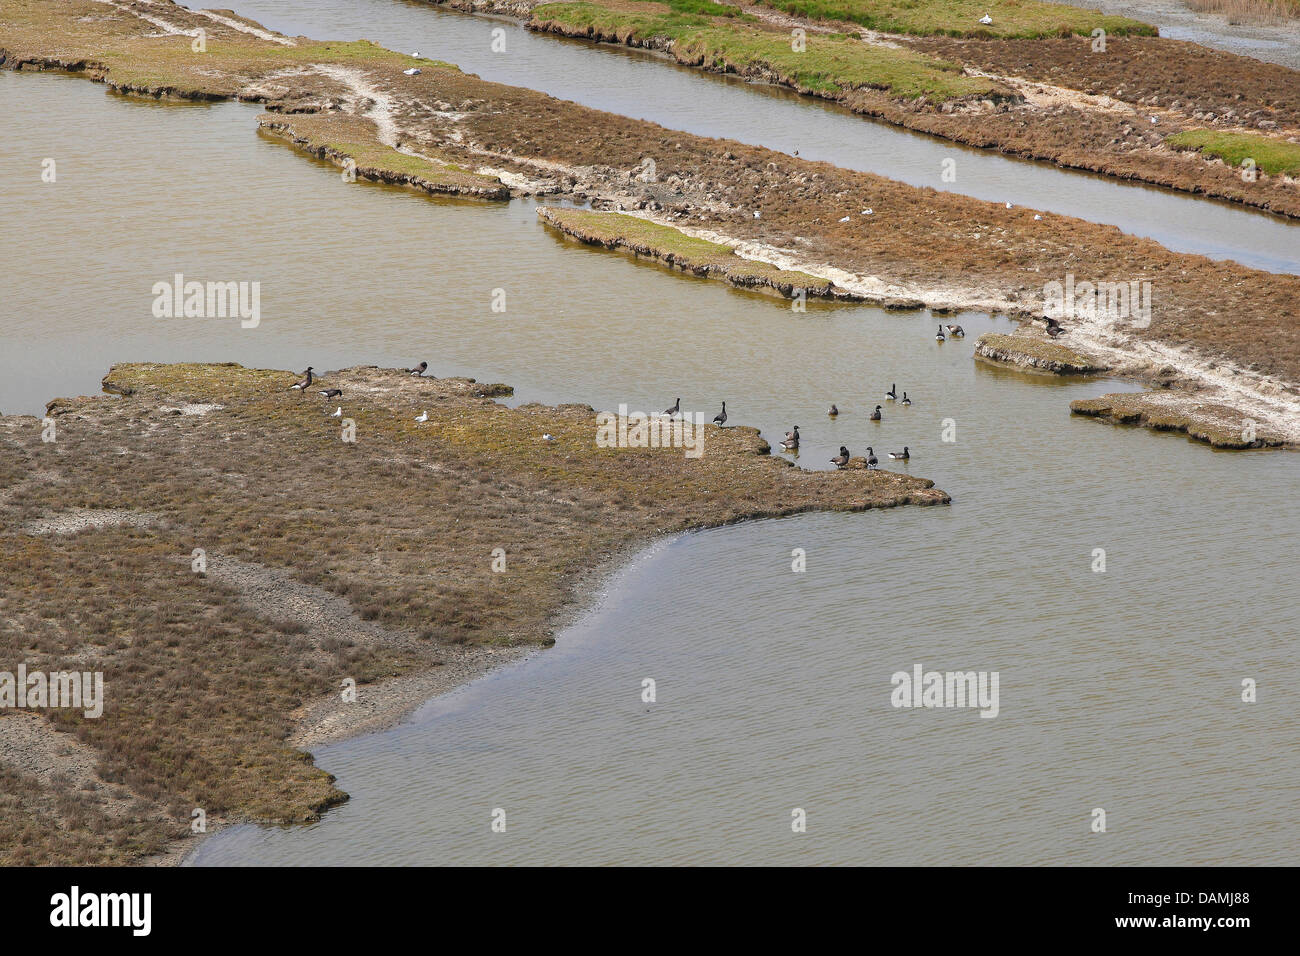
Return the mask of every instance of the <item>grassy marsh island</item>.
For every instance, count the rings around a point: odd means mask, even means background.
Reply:
[[[1110,227],[922,188],[746,145],[686,134],[470,76],[444,63],[393,53],[366,42],[323,43],[271,34],[247,22],[234,27],[171,3],[105,5],[87,0],[0,0],[0,57],[9,68],[72,70],[123,90],[160,97],[234,98],[262,104],[270,115],[264,122],[312,151],[352,156],[374,178],[439,184],[439,177],[496,196],[498,181],[514,196],[555,196],[604,211],[625,212],[770,262],[834,285],[838,293],[888,305],[991,311],[1029,320],[1041,314],[1045,282],[1073,275],[1093,281],[1151,282],[1154,316],[1148,327],[1072,331],[1061,343],[1124,376],[1145,379],[1172,364],[1178,386],[1231,405],[1250,405],[1249,413],[1295,437],[1300,395],[1300,279],[1178,253]],[[199,28],[207,37],[204,53],[192,48]]]
[[[1088,36],[1097,28],[1115,36],[1139,35],[1156,36],[1157,28],[1137,20],[1070,5],[1031,0],[899,0],[760,0],[762,5],[812,20],[849,22],[884,33],[985,38],[1036,38],[1077,35]],[[992,22],[980,22],[986,15]]]
[[[324,113],[311,115],[264,114],[258,118],[259,128],[267,134],[281,137],[308,154],[354,171],[358,178],[395,185],[403,185],[431,194],[502,200],[510,199],[510,190],[496,177],[472,172],[453,162],[442,159],[427,151],[417,155],[402,152],[379,141],[380,132],[373,120],[344,113]]]
[[[854,511],[949,500],[928,480],[886,471],[807,472],[775,456],[754,428],[704,426],[702,455],[688,458],[681,448],[597,448],[595,412],[584,405],[507,407],[494,400],[510,387],[368,367],[326,373],[320,387],[343,389],[337,400],[288,390],[295,374],[234,365],[116,365],[103,380],[111,396],[58,399],[49,405],[57,440],[43,443],[40,418],[0,416],[0,576],[12,583],[0,596],[2,656],[54,671],[73,662],[106,675],[104,720],[57,708],[0,716],[0,761],[6,783],[0,805],[0,861],[130,863],[164,851],[185,833],[194,807],[210,820],[306,821],[345,798],[301,749],[323,738],[384,725],[432,695],[548,642],[581,583],[618,556],[665,534],[811,510]],[[357,704],[342,702],[340,688],[348,678],[359,684]],[[496,548],[504,549],[505,571],[493,571]],[[195,572],[195,548],[204,550],[205,571]],[[57,784],[77,781],[70,797]],[[349,421],[356,441],[342,440]]]
[[[1073,349],[1036,335],[1024,334],[1025,330],[1017,334],[986,333],[979,338],[976,344],[975,354],[980,357],[1000,363],[1062,375],[1083,375],[1106,371],[1105,366]]]
[[[767,290],[788,298],[802,292],[809,296],[823,298],[859,298],[836,289],[833,283],[808,274],[742,258],[729,246],[686,235],[681,230],[630,215],[566,208],[540,207],[537,214],[543,222],[565,235],[585,243],[611,249],[624,249],[636,256],[647,257],[696,276],[720,278],[734,286],[761,291]]]
[[[805,94],[834,100],[854,112],[975,147],[1238,202],[1288,217],[1300,217],[1300,188],[1291,175],[1266,169],[1252,182],[1207,157],[1201,162],[1166,138],[1210,123],[1215,129],[1259,135],[1262,147],[1284,148],[1300,134],[1300,75],[1284,67],[1157,36],[1154,26],[1064,4],[1011,2],[988,4],[955,0],[902,3],[891,0],[772,0],[764,4],[714,3],[709,0],[586,0],[540,4],[525,0],[441,0],[443,6],[514,16],[536,31],[660,51],[682,64],[789,87]],[[1106,32],[1100,49],[1093,30]],[[793,30],[803,31],[797,51]]]
[[[807,37],[802,51],[793,49],[789,30],[728,6],[694,0],[609,4],[584,1],[571,3],[545,3],[534,7],[529,25],[534,30],[666,51],[682,64],[774,82],[810,94],[836,99],[853,89],[875,89],[899,98],[923,98],[932,103],[972,97],[981,98],[1010,95],[1011,91],[993,81],[967,75],[955,64],[898,47],[872,46],[844,33],[815,33]]]
[[[1240,410],[1214,401],[1202,401],[1177,391],[1151,391],[1131,393],[1112,393],[1093,399],[1079,399],[1071,403],[1071,411],[1078,415],[1095,417],[1115,424],[1136,425],[1159,431],[1177,432],[1220,449],[1244,449],[1286,445],[1288,440],[1281,433],[1260,424]]]

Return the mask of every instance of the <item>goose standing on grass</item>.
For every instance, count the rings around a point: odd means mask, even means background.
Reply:
[[[961,325],[950,324],[946,326],[948,332],[951,337],[956,338],[964,337],[964,331]]]
[[[727,414],[725,401],[722,402],[722,411],[713,419],[713,423],[719,426],[725,426],[728,417]]]
[[[421,415],[416,417],[414,420],[419,423],[426,422],[428,418],[427,410],[423,410]]]
[[[800,441],[799,432],[799,426],[795,425],[792,431],[788,432],[786,438],[781,443],[784,450],[791,451],[798,451]]]
[[[877,405],[872,413],[870,417],[870,421],[882,421],[882,406]]]
[[[329,388],[331,389],[319,390],[319,394],[328,399],[330,398],[341,397],[342,393],[341,389],[337,388]]]
[[[912,403],[905,390],[902,400],[901,404],[905,406],[910,406]]]
[[[427,361],[422,361],[415,366],[406,370],[408,374],[415,376],[422,376],[428,367]]]
[[[664,411],[664,415],[670,419],[680,413],[680,397],[678,397],[674,405]]]
[[[889,458],[896,460],[910,460],[910,454],[909,449],[906,445],[902,452],[897,452],[889,453]]]
[[[833,418],[838,416],[839,411],[836,405],[833,402],[828,409],[828,416]]]
[[[868,470],[878,467],[878,460],[872,447],[868,445],[866,452],[866,466]]]
[[[886,394],[886,399],[892,401],[896,399],[896,384],[891,383],[891,388]]]
[[[828,461],[841,469],[848,463],[850,456],[846,446],[841,446],[839,454]]]
[[[942,325],[939,325],[937,329],[936,336],[936,341],[941,342],[945,341],[945,336],[943,330]]]
[[[309,388],[314,380],[313,372],[313,368],[309,366],[306,369],[304,375],[305,377],[290,387],[290,390],[295,390],[304,391]]]

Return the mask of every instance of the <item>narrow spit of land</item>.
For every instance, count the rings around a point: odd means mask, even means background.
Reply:
[[[923,189],[730,141],[693,136],[464,74],[449,64],[394,53],[364,41],[331,43],[279,36],[232,14],[189,10],[166,0],[0,0],[0,62],[14,68],[78,71],[123,92],[156,97],[233,98],[265,104],[262,129],[341,165],[356,164],[358,177],[404,183],[431,193],[477,197],[548,196],[626,214],[592,225],[552,218],[549,224],[575,235],[596,229],[605,245],[644,246],[646,220],[673,229],[665,249],[701,240],[789,274],[764,285],[785,295],[811,291],[905,308],[978,309],[1030,320],[1043,312],[1045,284],[1066,281],[1151,284],[1151,321],[1146,325],[1101,319],[1076,323],[1059,342],[1088,365],[1162,387],[1162,427],[1175,419],[1192,435],[1252,434],[1248,445],[1300,442],[1300,279],[1182,254],[1108,226]],[[1044,329],[1026,321],[1011,342],[983,350],[987,358],[1039,367]]]
[[[318,387],[342,389],[339,398],[288,390],[295,374],[234,365],[115,365],[103,382],[109,396],[54,400],[47,417],[0,417],[0,672],[101,671],[106,697],[100,718],[63,708],[0,710],[0,864],[133,863],[150,857],[175,860],[196,809],[205,812],[208,832],[231,820],[308,821],[345,797],[299,747],[387,725],[424,700],[551,641],[578,599],[613,561],[665,534],[811,510],[851,511],[949,501],[929,480],[883,471],[806,472],[775,456],[754,428],[705,426],[699,458],[676,448],[599,447],[596,414],[586,405],[506,407],[493,399],[512,390],[461,378],[434,379],[370,366],[329,372]],[[345,701],[346,681],[357,682],[357,701]]]

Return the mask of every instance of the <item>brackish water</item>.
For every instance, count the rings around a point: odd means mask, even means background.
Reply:
[[[370,39],[391,48],[451,62],[486,79],[541,90],[557,97],[701,135],[729,138],[906,182],[1115,225],[1126,232],[1153,238],[1171,249],[1224,258],[1269,271],[1300,272],[1300,224],[1237,206],[997,155],[866,119],[828,102],[683,67],[648,52],[530,33],[517,21],[474,16],[432,6],[419,0],[240,0],[236,11],[280,32],[320,39]],[[946,183],[941,177],[946,158],[955,160],[956,182]],[[505,51],[492,51],[493,30],[504,31]]]
[[[952,506],[757,522],[667,540],[620,570],[591,610],[548,651],[430,704],[394,730],[323,748],[315,756],[353,798],[310,827],[234,827],[201,845],[196,864],[393,863],[1292,863],[1299,847],[1295,635],[1300,628],[1294,593],[1300,458],[1285,452],[1218,453],[1183,439],[1070,418],[1068,400],[1117,388],[1116,383],[1039,380],[973,362],[977,334],[1011,323],[965,314],[966,340],[935,344],[933,317],[849,306],[792,313],[788,305],[559,240],[536,224],[532,205],[455,203],[357,182],[253,132],[253,107],[165,105],[122,99],[80,79],[0,73],[0,207],[18,227],[0,252],[9,317],[0,336],[0,410],[35,413],[54,395],[93,393],[112,361],[208,360],[287,368],[430,362],[432,371],[515,383],[518,398],[661,410],[675,399],[712,414],[725,398],[734,423],[760,426],[771,440],[797,421],[806,435],[801,463],[822,466],[838,446],[912,449],[911,469],[953,494]],[[262,282],[262,326],[244,331],[236,320],[152,318],[150,286],[178,271],[195,278]],[[931,670],[998,670],[1001,714],[990,721],[973,710],[898,710],[890,706],[890,675],[918,663]],[[873,426],[866,415],[892,381],[916,400]],[[1239,702],[1242,678],[1259,680],[1259,703]],[[58,182],[40,182],[41,158],[58,158]],[[1088,831],[1094,807],[1108,811],[1108,833]],[[793,807],[808,811],[809,832],[791,833]],[[490,312],[492,289],[507,289],[507,313]],[[657,680],[658,702],[641,703],[641,680]],[[807,550],[807,572],[790,571],[793,549]],[[493,809],[507,811],[507,832],[490,832]],[[1093,548],[1106,549],[1107,572],[1091,571]],[[956,421],[957,441],[940,441],[942,419]]]

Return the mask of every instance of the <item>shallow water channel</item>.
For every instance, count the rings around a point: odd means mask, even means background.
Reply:
[[[0,73],[0,207],[21,225],[1,252],[10,317],[0,337],[0,410],[33,413],[56,395],[93,393],[112,361],[210,360],[295,369],[430,361],[431,371],[514,383],[517,397],[657,411],[673,402],[711,414],[726,399],[733,423],[760,426],[770,441],[796,422],[806,435],[800,464],[822,467],[836,448],[912,449],[911,469],[953,494],[952,506],[760,521],[667,540],[631,561],[554,648],[431,703],[394,730],[319,749],[315,758],[353,798],[310,827],[233,827],[201,845],[196,864],[389,863],[1291,863],[1299,846],[1295,635],[1300,627],[1294,594],[1300,459],[1287,452],[1218,453],[1186,440],[1069,417],[1069,399],[1119,388],[1115,382],[1057,382],[994,369],[971,359],[975,337],[1008,321],[964,314],[967,339],[935,344],[932,316],[845,305],[793,313],[786,304],[560,240],[537,224],[532,204],[453,203],[376,185],[356,184],[253,131],[254,107],[129,102],[81,79]],[[178,272],[198,278],[261,281],[263,323],[243,330],[236,320],[152,318],[150,286]],[[927,669],[999,671],[1000,713],[892,708],[890,675],[919,663]],[[915,400],[872,424],[866,417],[892,381]],[[1259,703],[1239,702],[1241,679],[1259,680]],[[58,157],[58,182],[40,182],[41,158]],[[1090,833],[1090,812],[1105,807],[1109,832]],[[791,833],[794,807],[808,811],[808,833]],[[643,678],[657,680],[658,702],[641,703]],[[507,810],[507,833],[490,831],[493,809]],[[506,289],[507,313],[490,311],[494,288]],[[793,549],[807,550],[807,571],[791,572]],[[1106,549],[1107,572],[1092,572],[1094,548]],[[956,442],[940,441],[942,420],[956,421]]]

